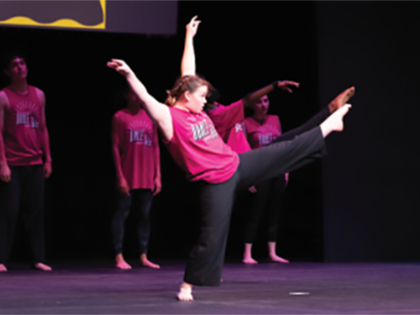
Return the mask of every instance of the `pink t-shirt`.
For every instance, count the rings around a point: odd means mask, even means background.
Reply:
[[[236,152],[239,154],[251,150],[251,149],[244,133],[244,127],[243,123],[244,117],[244,109],[242,100],[240,100],[227,106],[224,106],[216,102],[217,107],[212,108],[208,112],[209,117],[211,118],[215,126],[217,131],[225,142],[227,144]]]
[[[244,122],[245,124],[248,140],[252,149],[255,149],[269,144],[281,135],[281,125],[278,116],[274,115],[267,115],[265,120],[262,124],[251,117],[246,118]]]
[[[137,114],[132,113],[127,109],[123,109],[114,114],[113,118],[118,127],[119,133],[119,145],[122,171],[130,189],[154,189],[155,185],[154,180],[156,176],[160,161],[157,128],[144,110],[141,108]]]
[[[187,179],[194,181],[203,180],[209,183],[215,184],[224,182],[231,178],[236,171],[239,164],[239,157],[230,147],[225,144],[217,132],[210,118],[203,111],[198,114],[189,113],[174,107],[170,107],[170,112],[172,117],[174,132],[172,140],[166,144],[176,163],[187,173]]]
[[[28,86],[28,93],[25,95],[18,94],[7,88],[2,89],[7,97],[9,102],[9,106],[5,108],[4,115],[4,126],[3,135],[6,157],[8,165],[16,166],[35,165],[43,164],[42,135],[40,126],[42,114],[42,105],[36,91],[36,87]]]

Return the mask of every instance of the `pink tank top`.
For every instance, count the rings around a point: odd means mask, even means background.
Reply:
[[[36,88],[32,86],[28,86],[28,93],[25,95],[18,94],[7,88],[2,89],[7,97],[9,102],[9,106],[5,108],[4,115],[4,129],[3,134],[7,164],[14,166],[37,165],[43,163],[42,136],[40,127],[42,111],[42,105],[36,92]]]
[[[157,128],[144,110],[141,108],[137,114],[132,113],[127,109],[123,109],[114,114],[114,120],[119,126],[119,140],[121,156],[121,165],[123,174],[131,190],[132,189],[154,189],[155,184],[154,181],[159,164],[159,150]]]
[[[281,127],[280,122],[278,116],[274,115],[267,115],[265,120],[262,124],[251,117],[248,117],[245,121],[246,131],[248,136],[248,140],[252,149],[255,149],[269,144],[281,135]]]
[[[225,144],[217,132],[210,118],[203,112],[196,114],[186,112],[174,107],[170,107],[170,112],[172,117],[174,132],[172,140],[166,144],[176,163],[187,173],[187,179],[191,181],[203,180],[211,184],[215,184],[224,182],[231,178],[236,171],[239,164],[239,157],[230,147]]]
[[[228,145],[238,154],[251,150],[250,146],[244,133],[244,126],[243,122],[244,118],[244,109],[242,100],[241,100],[226,106],[216,103],[217,107],[212,108],[208,112],[209,117],[211,118],[215,126],[217,131],[225,142]]]

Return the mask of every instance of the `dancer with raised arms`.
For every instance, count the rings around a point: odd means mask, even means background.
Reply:
[[[177,295],[178,300],[189,301],[193,300],[192,285],[207,286],[220,286],[227,237],[233,201],[236,191],[247,188],[257,183],[294,170],[322,156],[324,140],[331,132],[343,130],[343,118],[350,109],[350,105],[344,105],[354,93],[341,93],[335,101],[342,106],[318,126],[288,141],[278,142],[272,145],[238,155],[230,147],[226,145],[218,134],[211,120],[203,110],[208,92],[211,85],[203,79],[194,75],[183,76],[176,81],[173,89],[168,92],[167,105],[158,102],[148,91],[128,65],[122,60],[112,59],[107,65],[125,77],[134,93],[138,96],[149,116],[157,125],[169,151],[176,162],[186,173],[189,180],[197,183],[200,191],[200,233],[199,238],[188,259],[183,282]]]

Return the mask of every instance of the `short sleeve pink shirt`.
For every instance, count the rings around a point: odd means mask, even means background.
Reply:
[[[157,128],[144,110],[140,109],[138,113],[134,114],[127,109],[123,109],[114,114],[114,122],[117,123],[119,131],[119,140],[121,156],[121,165],[123,174],[131,190],[132,189],[154,189],[155,184],[154,182],[159,164],[159,150]]]
[[[251,117],[249,117],[244,121],[249,142],[252,149],[255,149],[269,144],[281,135],[281,125],[278,116],[274,115],[267,115],[265,120],[262,124]]]
[[[218,103],[216,103],[217,106],[209,110],[208,113],[214,124],[217,131],[228,146],[229,145],[237,154],[242,153],[251,150],[251,149],[244,133],[244,127],[243,123],[244,117],[244,109],[242,100],[241,100],[226,106],[224,106]]]
[[[166,144],[169,150],[176,163],[187,173],[187,179],[191,181],[203,180],[209,183],[215,184],[224,182],[231,178],[236,171],[239,164],[239,157],[230,147],[225,144],[217,132],[210,118],[203,111],[198,114],[189,113],[174,107],[170,107],[174,130],[173,138]]]

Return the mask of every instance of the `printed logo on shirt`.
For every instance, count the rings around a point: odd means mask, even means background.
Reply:
[[[198,141],[210,135],[211,139],[216,138],[218,135],[212,123],[209,124],[206,120],[196,124],[191,125],[191,126],[193,133],[194,141]]]
[[[152,138],[149,130],[128,130],[129,136],[129,141],[131,142],[135,142],[139,144],[142,144],[146,146],[152,146]]]
[[[18,103],[16,107],[16,125],[23,125],[29,128],[38,129],[39,127],[39,121],[36,114],[37,110],[37,105],[31,102],[25,101]]]
[[[270,125],[266,125],[258,128],[259,135],[259,144],[262,146],[269,144],[272,142],[280,135],[279,132],[276,127]]]
[[[237,133],[244,130],[245,129],[242,122],[240,123],[235,124],[235,129],[236,133]]]
[[[136,142],[136,144],[142,144],[146,146],[152,146],[153,133],[153,129],[152,124],[146,121],[140,120],[136,120],[132,122],[128,128],[127,133],[128,131],[129,142]]]

